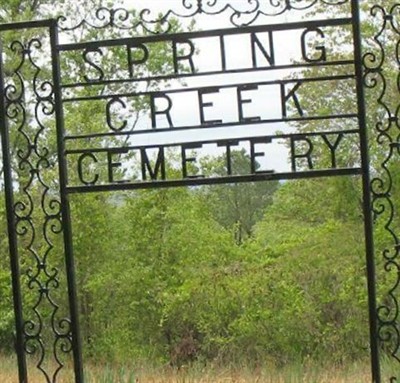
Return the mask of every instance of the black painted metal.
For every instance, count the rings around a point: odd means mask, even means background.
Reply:
[[[12,276],[12,285],[14,308],[15,317],[16,341],[16,350],[18,361],[18,367],[20,382],[27,383],[27,372],[26,359],[24,349],[24,341],[23,330],[24,322],[22,308],[22,297],[20,279],[20,269],[18,243],[15,218],[14,214],[10,214],[14,208],[14,202],[10,147],[9,129],[6,117],[6,101],[4,81],[3,54],[1,45],[0,52],[0,117],[0,122],[3,162],[4,184],[7,214],[7,221],[9,244],[10,260]]]
[[[162,27],[162,33],[168,33],[171,28],[170,18],[192,18],[197,15],[211,15],[227,14],[232,25],[239,27],[245,27],[252,24],[260,18],[278,16],[290,11],[302,11],[310,9],[319,3],[328,6],[342,5],[350,2],[347,0],[269,0],[265,1],[257,0],[249,0],[247,9],[243,9],[242,4],[235,1],[229,1],[225,3],[214,0],[182,0],[181,5],[182,10],[170,9],[163,14],[158,12],[152,12],[150,8],[142,9],[137,17],[133,17],[128,10],[121,8],[108,9],[103,7],[96,10],[91,18],[84,18],[79,22],[74,25],[66,25],[67,17],[63,16],[59,18],[60,29],[64,31],[72,31],[84,26],[95,29],[102,29],[111,27],[117,30],[124,31],[134,30],[141,28],[150,33],[161,33],[154,28],[158,27]]]
[[[234,82],[213,88],[208,86],[186,87],[183,89],[169,89],[165,92],[157,91],[149,91],[127,92],[112,94],[101,94],[93,96],[67,97],[60,100],[64,103],[78,101],[89,101],[110,99],[114,99],[122,97],[143,96],[158,96],[168,94],[193,92],[198,90],[203,91],[209,90],[207,91],[240,87],[247,88],[256,85],[260,86],[273,85],[283,86],[281,85],[312,83],[325,81],[346,80],[354,79],[356,76],[352,73],[348,74],[303,78],[276,80],[265,81],[254,83],[242,83]],[[287,65],[284,69],[292,69],[297,68],[300,66],[292,65]],[[344,65],[354,65],[354,61],[344,61]],[[94,85],[103,85],[107,82],[101,81],[96,81]],[[93,86],[93,82],[86,82],[85,86]],[[71,84],[71,87],[79,86],[82,84]],[[146,77],[145,80],[154,80],[153,76],[150,78]],[[336,66],[340,65],[336,62],[334,62]],[[121,80],[121,82],[127,82],[127,80]],[[274,67],[272,68],[275,70],[278,68]],[[134,79],[133,81],[138,81],[138,79]],[[344,115],[349,118],[348,114]],[[206,75],[210,75],[208,71]],[[168,76],[169,80],[172,77]],[[111,82],[116,83],[116,80]],[[212,74],[216,74],[214,71]],[[357,116],[355,113],[353,116]],[[247,72],[252,72],[252,70]]]
[[[394,362],[400,362],[400,334],[399,327],[400,313],[398,297],[398,288],[400,284],[400,253],[398,228],[394,225],[398,214],[392,192],[397,191],[393,168],[397,163],[399,152],[399,120],[400,104],[397,96],[400,91],[400,73],[399,69],[400,59],[400,31],[398,20],[400,4],[394,2],[382,3],[378,2],[369,9],[368,20],[375,25],[377,29],[373,38],[373,43],[365,53],[363,58],[365,90],[372,96],[374,106],[378,105],[382,112],[376,114],[372,122],[375,129],[375,143],[382,153],[379,170],[371,179],[372,209],[375,219],[383,224],[388,239],[375,257],[379,263],[379,271],[383,278],[390,278],[389,288],[379,298],[379,303],[377,311],[378,319],[378,341]],[[393,51],[386,46],[387,33],[390,37],[390,42],[397,48]],[[388,376],[387,378],[391,383],[399,381],[399,376]],[[395,97],[391,97],[391,91],[395,92]]]
[[[143,181],[139,183],[102,184],[86,186],[70,186],[66,188],[69,193],[84,193],[108,191],[145,189],[156,188],[162,188],[186,186],[212,185],[217,184],[236,183],[279,180],[304,179],[339,176],[354,175],[361,175],[361,168],[343,168],[333,171],[311,170],[298,174],[291,172],[277,174],[273,173],[264,173],[249,175],[242,175],[222,176],[214,179],[210,178],[186,178],[182,180],[161,180]]]
[[[370,323],[369,327],[370,333],[371,361],[372,378],[373,383],[377,383],[381,382],[379,353],[377,316],[376,297],[376,277],[374,253],[373,227],[372,212],[372,204],[370,188],[371,181],[370,176],[369,142],[368,138],[366,110],[364,89],[362,59],[362,45],[360,15],[359,0],[352,0],[353,27],[354,45],[357,85],[358,103],[360,134],[360,146],[362,162],[363,205],[366,257],[367,271],[369,318]]]
[[[156,81],[170,79],[176,79],[196,77],[201,77],[220,74],[222,73],[227,74],[238,74],[243,73],[249,71],[246,69],[228,69],[224,72],[218,71],[210,71],[199,73],[187,73],[168,75],[162,75],[142,78],[140,81]],[[310,68],[320,66],[316,63],[304,63],[298,64],[294,63],[289,65],[278,65],[273,68],[273,70],[281,69]],[[99,80],[94,83],[99,86],[104,85],[115,84],[133,82],[139,81],[135,79],[124,79],[120,80]],[[94,84],[88,84],[88,82],[81,82],[77,83],[71,83],[62,84],[62,88],[64,89],[80,87],[85,87]],[[340,60],[336,61],[328,62],[324,65],[329,66],[334,66],[349,65],[353,64],[353,60]],[[254,72],[259,71],[265,71],[272,70],[266,67],[262,67],[253,69]],[[62,102],[67,102],[71,100],[66,99]]]
[[[55,21],[51,27],[50,34],[52,54],[52,64],[54,87],[54,95],[57,137],[58,159],[59,171],[60,193],[61,211],[64,241],[64,247],[68,288],[68,292],[71,320],[72,350],[73,348],[75,379],[77,383],[83,382],[84,378],[83,372],[82,351],[79,322],[78,299],[77,297],[75,275],[75,268],[73,251],[71,222],[69,200],[66,190],[67,178],[67,172],[65,156],[64,139],[65,134],[64,129],[64,119],[61,98],[61,90],[60,85],[61,81],[60,74],[60,65],[59,56],[57,51],[58,39],[58,33],[57,24]]]
[[[3,42],[3,51],[7,50],[8,57],[13,54],[14,59],[6,75],[4,69],[1,78],[2,92],[1,113],[3,153],[9,234],[13,280],[13,293],[15,302],[17,337],[16,351],[18,355],[19,367],[19,382],[28,382],[26,356],[31,356],[45,382],[56,382],[61,371],[66,364],[64,358],[70,353],[72,338],[70,319],[59,314],[62,308],[54,297],[63,289],[58,290],[60,285],[60,271],[57,266],[55,246],[51,238],[64,232],[64,223],[61,219],[61,204],[56,191],[51,188],[46,178],[47,171],[52,168],[49,149],[44,141],[51,135],[50,126],[55,111],[54,88],[51,78],[47,78],[47,72],[43,70],[40,57],[51,57],[51,51],[47,51],[51,24],[55,25],[54,21],[31,22],[10,25],[15,34],[5,47]],[[21,291],[24,287],[37,292],[32,307],[21,307]],[[26,271],[21,276],[19,259],[23,260]],[[12,131],[18,144],[10,145],[9,140]],[[17,179],[14,175],[12,164],[17,167],[20,175]],[[7,31],[6,27],[2,26],[1,31]]]
[[[144,10],[133,20],[127,10],[102,8],[96,11],[91,19],[83,19],[74,26],[68,26],[65,16],[58,20],[36,21],[0,25],[0,32],[41,28],[49,40],[52,72],[52,80],[40,80],[41,68],[31,51],[43,47],[39,38],[32,38],[27,42],[13,41],[10,47],[21,61],[13,71],[14,80],[7,80],[0,56],[0,84],[2,99],[0,103],[0,123],[5,175],[5,184],[16,329],[19,382],[27,382],[26,354],[39,356],[37,365],[47,383],[56,383],[60,372],[66,366],[61,355],[73,353],[75,382],[84,383],[69,201],[69,194],[74,193],[272,180],[352,175],[361,175],[363,186],[363,210],[364,214],[372,378],[374,383],[382,382],[378,345],[398,339],[391,355],[398,359],[400,334],[398,328],[399,310],[395,293],[399,279],[388,294],[394,307],[382,305],[377,310],[372,212],[376,217],[384,213],[383,203],[391,207],[386,227],[393,237],[396,250],[386,249],[383,255],[386,268],[400,268],[397,258],[400,250],[399,241],[391,226],[394,214],[394,206],[390,196],[392,181],[387,165],[399,145],[399,136],[388,132],[392,126],[400,128],[398,120],[400,107],[394,112],[384,103],[385,79],[382,69],[385,62],[385,50],[380,38],[389,23],[398,35],[397,61],[400,66],[400,30],[392,20],[400,5],[395,5],[387,12],[383,6],[374,6],[370,15],[383,14],[382,28],[375,37],[382,58],[368,52],[362,57],[359,0],[289,0],[249,1],[249,10],[243,11],[232,1],[221,7],[218,1],[182,0],[182,12],[171,10],[153,17],[151,10]],[[323,53],[320,61],[315,62],[306,56],[304,39],[301,46],[304,62],[281,65],[275,62],[273,52],[262,51],[269,64],[257,68],[254,51],[252,67],[241,69],[226,69],[223,36],[248,33],[267,32],[270,38],[275,31],[298,29],[305,31],[312,29],[321,35],[324,26],[352,26],[354,49],[352,59],[328,61]],[[291,80],[277,80],[206,87],[152,91],[116,92],[90,96],[75,96],[72,91],[80,88],[89,89],[119,84],[205,76],[224,73],[254,73],[271,70],[308,68],[316,66],[339,67],[346,70],[339,75]],[[276,122],[332,120],[343,119],[351,124],[348,130],[274,135],[176,143],[169,145],[128,145],[128,137],[138,134],[263,124],[267,125]],[[239,101],[238,121],[228,124],[220,120],[205,120],[204,109],[208,104],[201,99],[203,94],[216,93],[225,88],[236,88],[239,100],[242,90],[253,90],[258,84],[279,86],[282,109],[282,118],[244,117]],[[355,84],[356,109],[350,113],[321,116],[306,116],[296,93],[297,88],[308,82],[328,81],[349,80]],[[292,172],[275,173],[269,170],[259,171],[253,166],[248,174],[233,175],[229,166],[231,147],[241,140],[249,140],[253,159],[258,155],[254,143],[269,143],[274,139],[288,139],[290,144]],[[378,143],[388,142],[388,156],[382,164],[388,182],[379,178],[370,179],[366,107],[364,89],[377,87],[378,79],[383,83],[383,90],[377,102],[387,110],[387,121],[377,123]],[[69,134],[64,125],[64,108],[70,103],[89,102],[106,101],[107,124],[105,132]],[[187,174],[185,151],[209,143],[227,147],[228,173],[222,177],[208,178]],[[168,111],[156,112],[154,97],[164,98],[170,107],[172,103],[169,94],[199,92],[200,125],[174,126]],[[289,11],[310,9],[318,3],[328,6],[351,5],[351,17],[274,25],[253,25],[263,17],[279,15]],[[109,111],[114,104],[126,108],[123,98],[147,96],[153,101],[151,110],[152,128],[133,131],[125,119],[117,126],[112,123]],[[132,63],[144,63],[149,53],[146,43],[170,42],[174,48],[173,69],[170,74],[133,78]],[[57,318],[59,306],[52,297],[52,290],[59,287],[59,270],[52,266],[49,255],[54,247],[46,232],[62,235],[68,287],[69,317]],[[193,70],[190,58],[194,50],[192,39],[211,36],[220,38],[222,69],[197,73]],[[214,15],[228,13],[233,29],[169,34],[171,17],[190,18],[196,15]],[[143,28],[150,35],[107,40],[59,44],[58,32],[70,32],[82,27],[100,29],[113,28],[122,32]],[[46,127],[42,120],[43,115],[53,118],[56,126],[59,187],[55,196],[41,175],[50,167],[49,150],[38,145]],[[127,78],[112,79],[88,56],[93,52],[101,56],[103,47],[127,47]],[[25,146],[15,157],[20,167],[28,170],[29,177],[21,188],[26,199],[14,201],[8,121],[13,122]],[[27,273],[29,285],[37,289],[38,298],[33,308],[28,308],[24,319],[19,264],[19,249],[21,240],[29,235],[33,238],[25,250],[32,257],[33,265]],[[142,180],[118,181],[113,180],[113,168],[120,165],[109,158],[130,150],[137,150],[142,156]],[[361,164],[351,168],[337,167],[334,146],[326,137],[335,134],[337,143],[348,134],[359,137]],[[75,82],[64,79],[60,64],[63,52],[78,52],[85,63],[95,70],[97,77]],[[331,151],[331,168],[314,169],[307,153],[295,154],[297,140],[313,149],[312,138],[324,139]],[[85,158],[97,163],[97,153],[107,153],[109,181],[101,183],[96,176],[88,181],[82,175],[82,163]],[[27,134],[26,79],[22,79],[20,69],[27,64],[36,72],[30,82],[31,92],[35,97],[34,125],[39,126],[32,136]],[[164,167],[164,149],[170,145],[182,149],[182,179],[167,179]],[[52,310],[50,321],[52,344],[46,345],[43,340],[44,322],[40,309],[44,301]],[[84,146],[86,142],[100,137],[125,138],[124,145],[118,147]],[[33,212],[40,211],[42,229],[47,248],[43,254],[35,248],[35,239],[39,234]],[[74,155],[78,156],[77,166],[80,184],[69,184],[67,159]],[[35,206],[30,190],[34,182],[41,188],[42,198],[40,206]],[[50,348],[57,367],[52,373],[46,370],[43,363]],[[151,170],[146,152],[148,148],[158,149],[157,165]],[[176,57],[176,43],[188,43],[191,51],[188,56]],[[188,59],[192,70],[185,73],[178,73],[178,61],[183,58]],[[287,116],[286,103],[291,97],[299,116]],[[134,62],[130,51],[133,46],[142,50],[143,58]],[[157,127],[158,114],[165,114],[170,127]],[[300,158],[308,161],[308,168],[298,172],[295,161]],[[290,92],[284,87],[289,84],[295,85]],[[84,145],[77,149],[69,144]],[[162,32],[154,35],[156,27]]]

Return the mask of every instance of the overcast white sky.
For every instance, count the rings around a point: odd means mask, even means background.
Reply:
[[[149,144],[156,139],[162,142],[173,142],[192,141],[220,138],[251,136],[258,136],[290,129],[284,124],[280,123],[268,127],[267,134],[264,126],[246,126],[238,128],[207,129],[178,132],[160,133],[157,138],[153,135],[144,135],[140,138],[135,136],[135,142]],[[258,95],[258,101],[247,105],[244,109],[248,116],[266,115],[273,118],[280,113],[280,99],[276,88],[264,88]],[[235,109],[233,88],[231,92],[227,91],[219,96],[215,94],[210,96],[205,99],[214,103],[213,107],[206,108],[208,119],[215,119],[234,120],[237,113]],[[300,54],[300,43],[292,40],[299,40],[299,35],[292,32],[288,32],[275,35],[276,56],[283,62],[298,58]],[[212,85],[222,81],[222,83],[255,82],[271,78],[271,74],[251,73],[226,76],[221,80],[216,77],[210,78],[203,77],[187,80],[187,85],[191,87]],[[182,5],[182,0],[126,0],[127,7],[133,6],[137,9],[149,8],[155,16],[158,12],[165,12],[170,8],[182,13],[188,12]],[[193,119],[193,115],[198,107],[195,99],[188,99],[186,94],[175,96],[173,113],[174,119],[178,125],[190,124]],[[268,146],[268,158],[260,159],[266,168],[272,168],[278,171],[289,171],[287,146],[275,142]],[[231,55],[238,68],[244,65],[250,60],[248,42],[248,37],[243,36],[227,42],[227,49],[231,51]],[[233,26],[229,19],[231,12],[227,11],[222,14],[213,16],[196,16],[196,25],[200,30],[211,29],[228,28]],[[217,39],[209,39],[202,42],[198,40],[197,46],[199,53],[196,59],[196,67],[203,67],[212,66],[213,56],[210,52],[218,52],[219,47]],[[250,8],[247,0],[233,0],[234,7],[245,10]],[[274,23],[291,21],[287,12],[285,15],[275,18]],[[216,147],[211,144],[205,152],[210,154],[217,153]],[[278,77],[283,78],[289,75],[288,71],[284,72],[280,71]],[[219,0],[219,4],[226,5],[226,0]],[[261,97],[269,102],[260,102]],[[192,0],[187,3],[195,4],[197,2]],[[214,61],[220,59],[215,56]],[[244,148],[248,148],[244,142]]]
[[[290,124],[280,122],[257,125],[235,126],[220,128],[205,128],[180,131],[171,131],[131,136],[130,145],[166,144],[170,143],[219,139],[270,135],[279,132],[290,133],[294,128]],[[245,116],[259,116],[264,119],[281,118],[282,110],[279,84],[278,86],[260,86],[258,90],[246,91],[245,95],[250,101],[242,106]],[[259,70],[246,73],[196,77],[185,79],[185,87],[215,86],[236,83],[251,83],[256,84],[263,81],[282,80],[290,75],[290,70]],[[206,95],[203,99],[211,104],[203,109],[207,120],[219,119],[226,123],[238,121],[237,90],[233,88]],[[178,94],[171,96],[173,103],[171,113],[175,126],[190,126],[199,124],[199,102],[197,92]],[[289,64],[294,61],[302,61],[301,46],[301,31],[282,31],[274,33],[275,59],[278,65]],[[240,36],[231,36],[226,39],[227,68],[251,68],[251,45],[248,33]],[[196,68],[202,71],[220,66],[221,60],[219,54],[220,44],[218,38],[193,40],[199,53],[194,58]],[[268,145],[267,155],[260,159],[263,168],[273,169],[277,172],[290,171],[288,149],[287,143],[276,141]],[[126,0],[127,8],[134,6],[137,10],[150,8],[153,16],[172,8],[179,13],[187,13],[182,4],[182,0]],[[232,27],[229,18],[233,11],[227,11],[219,15],[209,16],[196,16],[196,25],[199,30],[228,28]],[[293,11],[278,17],[262,18],[262,22],[285,23],[299,19],[300,12]],[[249,8],[249,0],[230,0],[235,7],[245,10]],[[168,120],[160,115],[157,119],[157,126],[168,128]],[[219,154],[215,145],[208,145],[204,154]],[[141,127],[151,128],[149,116],[139,122]],[[172,88],[184,88],[181,82],[174,82]],[[266,61],[264,56],[258,51],[258,59]],[[227,0],[217,0],[217,4],[225,5]],[[197,0],[186,0],[188,4],[196,4]],[[263,44],[268,45],[268,37],[265,37]],[[248,149],[248,143],[243,146]]]

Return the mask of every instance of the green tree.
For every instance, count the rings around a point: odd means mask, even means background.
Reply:
[[[286,330],[300,342],[290,351],[290,346],[282,349],[290,354],[297,348],[299,355],[303,358],[308,355],[318,359],[325,354],[338,361],[361,358],[368,343],[368,320],[364,244],[358,239],[363,236],[363,228],[358,196],[352,191],[354,180],[343,177],[332,179],[296,181],[285,183],[275,195],[274,202],[261,222],[257,225],[253,251],[264,252],[274,259],[275,276],[278,280],[282,278],[284,286],[291,286],[297,296],[285,295],[280,300],[284,310],[293,307],[293,298],[304,306],[293,314],[302,325],[301,337],[293,333],[295,328]],[[282,327],[291,324],[282,317]],[[274,316],[280,317],[278,310]],[[277,337],[276,343],[280,345]]]
[[[272,198],[279,185],[278,181],[268,181],[266,182],[234,183],[223,185],[215,185],[203,188],[203,195],[204,201],[209,207],[216,220],[224,227],[232,232],[237,244],[241,244],[248,238],[252,236],[254,225],[260,220],[263,215],[265,210],[272,201]],[[251,173],[251,160],[248,154],[243,150],[239,151],[232,151],[230,159],[232,168],[232,175],[242,175]],[[202,161],[202,165],[204,172],[207,176],[221,176],[227,174],[227,161],[226,154],[217,158],[211,157]]]
[[[123,197],[121,205],[113,207],[115,212],[108,231],[94,241],[91,238],[91,245],[103,252],[102,241],[106,241],[109,254],[92,260],[93,267],[92,272],[87,274],[86,286],[92,297],[92,311],[89,316],[89,320],[92,324],[90,334],[93,338],[92,354],[98,357],[119,358],[155,358],[161,360],[174,360],[174,355],[188,336],[192,336],[193,345],[200,341],[199,329],[192,325],[191,309],[180,304],[183,298],[190,298],[191,291],[187,287],[200,271],[204,269],[208,270],[220,262],[230,262],[232,243],[228,233],[217,224],[207,212],[198,196],[187,189],[182,189],[146,191],[135,193],[129,193]],[[178,355],[184,358],[190,355]]]

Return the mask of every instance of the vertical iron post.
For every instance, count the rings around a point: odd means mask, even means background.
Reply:
[[[9,129],[7,119],[4,75],[3,52],[2,42],[0,41],[0,123],[3,163],[4,184],[5,192],[5,198],[7,217],[7,223],[10,259],[10,264],[12,276],[12,288],[15,322],[16,337],[15,342],[18,363],[19,383],[28,383],[27,373],[26,358],[24,347],[23,325],[24,325],[22,306],[22,299],[20,279],[20,270],[18,246],[14,208],[13,184],[9,136]]]
[[[353,21],[353,33],[357,99],[360,139],[363,195],[363,207],[366,257],[368,298],[369,312],[369,321],[372,377],[373,383],[381,383],[381,376],[379,355],[378,332],[377,304],[376,301],[376,277],[374,252],[372,205],[371,191],[370,166],[367,125],[362,58],[362,40],[360,14],[359,0],[351,0],[351,6]]]
[[[72,344],[74,363],[75,383],[84,383],[82,352],[80,332],[78,303],[76,287],[75,270],[72,239],[72,232],[70,212],[69,197],[66,190],[67,182],[67,166],[64,153],[65,149],[65,145],[64,138],[65,134],[64,127],[64,120],[61,89],[61,72],[58,47],[58,38],[57,21],[53,20],[50,30],[51,48],[53,77],[55,110],[57,141],[57,148],[59,169],[60,195],[63,233],[68,290],[68,295],[70,311],[72,338]]]

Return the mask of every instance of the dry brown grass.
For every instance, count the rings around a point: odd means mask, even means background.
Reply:
[[[112,368],[102,365],[91,365],[87,371],[87,383],[366,383],[371,382],[368,363],[360,363],[343,368],[324,368],[319,366],[315,367],[291,366],[279,370],[275,368],[265,368],[254,371],[239,368],[233,369],[210,369],[202,368],[182,369],[178,371],[171,369],[155,369],[140,367],[133,373],[132,369],[125,367]],[[0,383],[18,383],[15,360],[8,358],[0,358]],[[32,365],[29,369],[30,373],[29,378],[29,383],[46,383],[44,376]],[[73,383],[73,378],[68,368],[57,378],[57,383]]]

